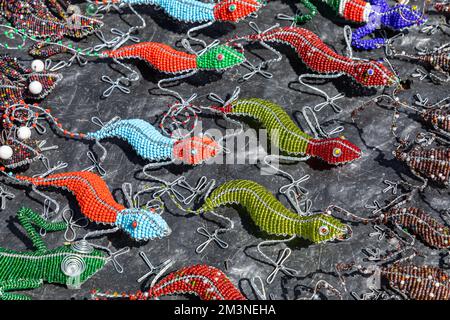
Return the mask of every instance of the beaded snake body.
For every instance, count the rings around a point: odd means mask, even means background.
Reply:
[[[125,46],[116,50],[107,51],[99,55],[102,57],[107,57],[120,60],[122,59],[137,58],[145,61],[159,71],[170,74],[176,74],[201,70],[224,70],[244,62],[245,58],[243,54],[228,46],[224,45],[219,45],[209,48],[199,55],[191,54],[176,50],[169,46],[161,43],[153,42],[143,42],[141,43]]]
[[[171,17],[180,21],[193,23],[196,22],[203,23],[201,22],[227,21],[236,22],[259,10],[262,6],[259,0],[221,0],[215,3],[211,2],[207,3],[196,0],[104,0],[89,1],[104,5],[113,4],[149,5],[155,5],[160,7]]]
[[[132,294],[124,294],[111,295],[94,291],[92,296],[96,299],[113,298],[127,298],[131,300],[142,300],[153,299],[168,295],[181,295],[190,294],[198,296],[202,300],[247,300],[237,288],[232,283],[228,277],[220,270],[214,267],[206,265],[194,265],[182,268],[168,275],[150,287],[147,291],[143,292],[139,291]]]
[[[14,179],[18,182],[27,185],[31,185],[37,188],[47,188],[66,189],[74,195],[80,207],[82,214],[92,221],[99,223],[113,225],[129,234],[133,239],[140,240],[159,238],[169,235],[171,231],[167,224],[161,216],[148,210],[140,209],[128,209],[115,201],[108,187],[103,179],[99,176],[91,172],[84,171],[82,172],[69,172],[49,175],[45,177],[32,177],[17,175]]]
[[[205,198],[204,203],[201,208],[195,211],[187,211],[197,214],[210,212],[221,206],[227,205],[238,204],[244,208],[258,227],[269,234],[283,236],[292,236],[296,235],[316,243],[320,243],[336,239],[341,240],[345,239],[351,235],[351,230],[345,225],[338,220],[329,215],[321,213],[305,216],[301,216],[289,210],[266,189],[258,183],[248,180],[231,180],[221,185],[215,189]]]
[[[81,284],[90,278],[100,270],[101,270],[108,260],[102,251],[92,248],[86,251],[75,244],[71,245],[65,245],[52,249],[48,249],[38,232],[34,228],[33,224],[48,231],[60,231],[66,229],[66,223],[62,222],[53,223],[49,223],[43,219],[40,215],[27,208],[21,208],[17,215],[20,223],[26,231],[36,250],[23,252],[0,248],[0,300],[27,300],[30,298],[21,294],[10,293],[10,291],[38,288],[45,282],[60,284],[65,284],[70,288],[79,288]]]
[[[367,1],[361,0],[321,0],[333,9],[335,13],[347,21],[366,24],[352,33],[352,45],[357,48],[369,50],[381,47],[387,42],[384,38],[362,39],[373,33],[382,27],[386,27],[395,30],[401,30],[415,25],[419,25],[427,21],[424,16],[409,5],[401,4],[397,4],[391,8],[385,0],[371,0]],[[294,21],[298,23],[304,22],[312,19],[317,14],[317,8],[308,0],[300,0],[311,12],[310,14],[295,16]]]
[[[247,116],[259,120],[268,131],[268,136],[277,135],[277,146],[281,151],[290,155],[309,155],[317,157],[331,164],[340,164],[353,161],[361,157],[361,150],[350,142],[341,138],[315,139],[304,132],[295,124],[284,110],[278,105],[266,100],[255,98],[239,99],[235,100],[223,107],[211,107],[214,109],[226,115],[238,116],[243,117]]]
[[[363,86],[368,87],[380,87],[389,86],[398,82],[397,77],[381,63],[376,61],[358,60],[340,55],[327,46],[319,37],[312,32],[306,29],[297,27],[279,27],[258,34],[239,37],[232,41],[244,39],[251,42],[256,41],[264,43],[271,42],[286,44],[294,49],[303,63],[313,71],[322,74],[344,74],[350,77]]]

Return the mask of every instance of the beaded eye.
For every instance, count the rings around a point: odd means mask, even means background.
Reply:
[[[374,70],[372,69],[368,69],[367,72],[368,75],[371,76],[374,74]]]
[[[229,9],[230,12],[234,12],[237,8],[238,7],[234,4],[231,4],[228,9]]]
[[[61,263],[61,269],[64,274],[69,277],[76,277],[82,274],[85,269],[86,269],[86,265],[83,259],[80,257],[76,255],[68,255],[63,258],[63,259]]]
[[[333,151],[333,156],[336,157],[340,157],[342,154],[342,150],[339,148],[334,148]]]
[[[319,231],[318,229],[319,235],[324,236],[328,235],[329,233],[329,229],[328,227],[324,225],[324,226],[319,227]]]
[[[136,229],[138,227],[138,223],[135,219],[132,223],[132,225],[131,225],[133,229]]]
[[[224,55],[220,53],[220,54],[217,55],[217,59],[218,61],[222,61],[224,59]]]

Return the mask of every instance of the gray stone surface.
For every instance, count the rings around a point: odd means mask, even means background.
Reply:
[[[131,251],[120,259],[125,269],[124,274],[118,274],[110,263],[83,286],[81,290],[71,291],[62,286],[46,284],[41,288],[27,292],[35,299],[82,299],[89,296],[89,290],[93,288],[133,291],[145,288],[149,283],[139,284],[135,280],[148,271],[138,252],[143,250],[155,265],[171,257],[175,263],[173,269],[197,263],[205,263],[224,269],[226,260],[228,265],[226,272],[232,280],[251,299],[256,299],[250,288],[248,279],[258,275],[265,278],[274,268],[262,262],[256,250],[256,243],[271,238],[257,229],[246,213],[232,208],[222,208],[219,212],[235,221],[235,229],[222,237],[231,244],[225,251],[212,244],[200,255],[195,254],[195,249],[204,239],[194,231],[202,225],[212,231],[218,225],[197,216],[185,217],[170,205],[164,216],[173,231],[168,238],[136,244],[121,232],[96,241],[115,249],[130,245]],[[337,102],[345,110],[337,116],[329,107],[319,114],[320,122],[331,128],[339,124],[345,127],[344,135],[351,141],[361,147],[364,153],[363,158],[347,166],[325,167],[316,160],[281,166],[296,178],[308,173],[312,177],[304,186],[309,189],[314,211],[324,209],[330,204],[339,205],[361,216],[367,216],[371,211],[363,207],[374,200],[382,202],[389,196],[382,194],[384,178],[395,181],[402,179],[418,183],[405,167],[393,158],[394,140],[389,131],[393,111],[374,106],[367,107],[353,124],[350,114],[354,108],[380,92],[354,90],[347,79],[340,78],[319,87],[332,95],[344,90],[347,97]],[[81,67],[76,65],[63,70],[64,79],[57,89],[43,102],[41,106],[50,106],[55,114],[71,129],[85,132],[95,128],[90,119],[95,115],[106,121],[117,115],[123,118],[140,118],[154,123],[173,98],[161,95],[155,84],[163,76],[142,63],[130,63],[143,77],[131,86],[132,94],[126,95],[116,92],[108,99],[99,98],[107,85],[100,80],[102,75],[118,77],[106,60],[98,60]],[[342,291],[345,299],[351,299],[350,291],[367,292],[367,278],[356,275],[347,279],[348,293],[344,291],[333,271],[335,263],[355,261],[367,266],[375,263],[365,261],[361,249],[370,246],[389,248],[388,242],[369,237],[372,225],[353,225],[354,234],[351,241],[316,245],[298,239],[287,244],[292,250],[288,266],[299,270],[300,277],[294,278],[279,275],[267,289],[276,299],[293,299],[310,296],[310,290],[319,279],[325,279]],[[241,85],[241,97],[257,97],[271,100],[279,104],[306,129],[306,124],[299,113],[302,107],[323,102],[322,98],[311,94],[296,81],[298,75],[306,72],[306,68],[291,49],[282,48],[283,60],[269,68],[274,77],[269,80],[257,75]],[[257,166],[248,164],[206,165],[195,167],[171,167],[158,170],[156,174],[170,180],[181,174],[193,183],[201,176],[217,179],[219,183],[234,179],[253,179],[275,193],[287,181],[284,177],[261,175]],[[118,202],[126,203],[120,188],[123,182],[131,182],[135,191],[149,183],[137,177],[144,163],[126,143],[115,139],[103,143],[108,151],[108,157],[104,164],[107,174],[105,178]],[[16,196],[1,214],[0,233],[0,246],[18,250],[31,250],[31,242],[26,238],[14,214],[23,204],[35,210],[42,210],[42,199],[27,190],[8,187]],[[224,96],[231,93],[238,84],[237,78],[246,73],[246,69],[240,67],[221,74],[201,73],[175,87],[185,98],[198,92],[197,104],[207,105],[206,95],[212,91]],[[140,39],[178,45],[188,28],[180,23],[172,21],[160,11],[143,6],[138,8],[148,25],[139,35]],[[49,155],[52,162],[63,161],[68,163],[68,170],[79,170],[91,165],[85,153],[90,149],[99,150],[91,144],[65,139],[50,131],[41,137],[60,147]],[[338,52],[344,53],[343,23],[321,8],[321,15],[305,26],[317,34]],[[432,185],[412,202],[439,219],[439,211],[449,207],[448,191]],[[410,89],[400,96],[410,103],[414,94],[419,93],[435,101],[448,95],[449,85],[435,85],[426,80],[420,81],[415,79]],[[271,1],[261,12],[256,21],[262,29],[274,25],[276,13],[292,14],[295,10],[295,1]],[[397,43],[408,51],[416,45],[431,47],[448,42],[448,37],[439,32],[432,36],[423,35],[413,28],[405,38]],[[201,34],[208,42],[216,38],[225,39],[252,32],[245,21],[236,25],[216,24]],[[128,13],[121,15],[111,13],[106,15],[104,33],[109,37],[109,28],[127,29],[127,23],[136,24],[139,19]],[[412,113],[402,113],[399,119],[399,131],[404,134],[427,130]],[[424,254],[424,258],[417,258],[414,263],[438,265],[442,260],[443,252],[430,249],[418,242],[416,246]],[[63,206],[67,205],[80,216],[74,197],[64,192],[46,192]],[[392,61],[402,78],[408,78],[417,66],[408,62]],[[255,54],[268,58],[271,53],[258,47],[251,47],[247,53],[249,59],[255,62],[259,61]],[[61,245],[64,240],[62,232],[46,235],[45,240],[50,247]],[[363,58],[383,58],[383,50],[369,52],[355,52],[355,56]],[[204,128],[223,128],[224,122],[205,119]],[[26,173],[31,175],[44,170],[42,164],[35,162]],[[283,245],[265,249],[274,257]],[[94,36],[80,43],[85,47],[98,40]],[[26,64],[32,59],[23,53],[10,52],[19,55]],[[438,21],[438,16],[431,16],[432,21]],[[98,228],[91,223],[89,230]]]

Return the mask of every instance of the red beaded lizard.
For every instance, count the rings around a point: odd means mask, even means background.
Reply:
[[[202,300],[247,300],[237,288],[232,283],[228,277],[221,271],[214,267],[206,265],[196,265],[185,267],[177,271],[170,274],[151,287],[148,291],[144,292],[139,291],[133,294],[120,293],[103,293],[92,290],[92,295],[93,299],[125,298],[133,300],[140,300],[155,299],[164,296],[169,295],[192,294],[197,296]]]

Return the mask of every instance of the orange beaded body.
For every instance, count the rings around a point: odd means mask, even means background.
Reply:
[[[55,174],[44,177],[38,177],[16,176],[17,180],[25,181],[37,187],[47,187],[64,188],[74,194],[80,206],[82,214],[93,221],[100,223],[112,224],[116,222],[117,214],[126,208],[115,201],[108,187],[103,179],[99,176],[91,172],[69,172],[65,173]]]

